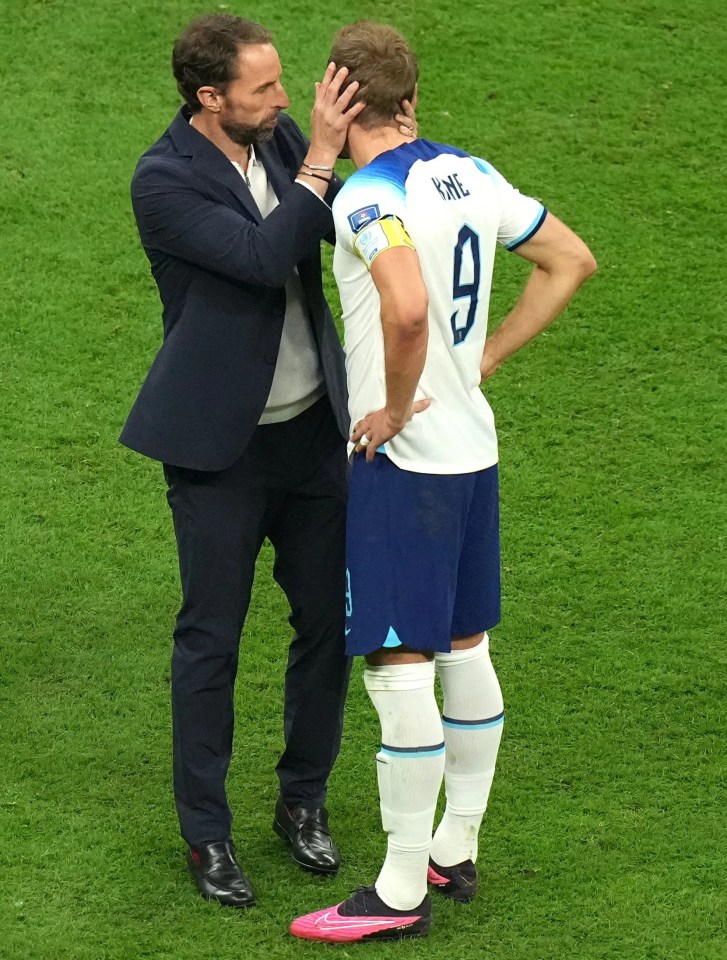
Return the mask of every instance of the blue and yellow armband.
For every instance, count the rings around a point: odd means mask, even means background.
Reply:
[[[356,235],[353,241],[353,248],[355,252],[369,269],[378,255],[386,249],[404,246],[415,250],[413,242],[402,222],[399,218],[393,215],[387,215],[370,223]]]

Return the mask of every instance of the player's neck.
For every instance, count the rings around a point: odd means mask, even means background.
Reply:
[[[411,141],[400,133],[397,127],[381,127],[368,130],[361,129],[354,122],[348,132],[348,146],[351,159],[358,170],[383,153]]]

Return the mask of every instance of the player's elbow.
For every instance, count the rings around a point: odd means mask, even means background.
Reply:
[[[579,239],[567,252],[565,265],[567,270],[572,276],[575,281],[580,285],[596,272],[597,264],[595,258],[586,244]]]
[[[428,328],[428,308],[429,304],[427,295],[424,293],[418,296],[409,298],[398,303],[392,317],[393,322],[401,339],[414,342],[426,335]]]
[[[566,283],[570,288],[577,289],[595,272],[597,266],[596,261],[587,246],[580,241],[571,245],[566,249],[561,249],[551,260],[548,264],[540,264],[547,273],[555,280]]]
[[[598,267],[596,259],[588,247],[583,243],[583,249],[579,255],[578,260],[580,273],[582,278],[582,282],[586,280],[596,272]]]

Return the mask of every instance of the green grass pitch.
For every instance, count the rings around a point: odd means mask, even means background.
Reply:
[[[171,797],[168,665],[178,586],[171,526],[159,466],[123,450],[115,439],[161,336],[159,305],[129,210],[128,182],[138,155],[164,130],[179,103],[168,66],[172,39],[193,15],[216,7],[256,18],[275,30],[294,116],[304,127],[335,27],[362,16],[393,22],[410,37],[422,64],[419,117],[421,134],[483,155],[583,235],[599,260],[599,271],[556,325],[502,369],[488,387],[501,437],[504,617],[491,639],[508,713],[498,773],[481,838],[482,895],[469,909],[439,900],[428,941],[361,947],[368,957],[511,960],[723,960],[727,956],[726,701],[725,302],[724,211],[727,206],[724,119],[727,30],[723,0],[514,0],[508,3],[262,1],[253,6],[172,0],[2,0],[0,183],[0,955],[11,960],[168,960],[314,957],[331,948],[294,941],[286,932],[291,917],[344,897],[376,874],[384,850],[375,787],[376,720],[354,671],[343,750],[332,780],[329,807],[346,863],[332,882],[296,872],[270,828],[275,790],[273,768],[281,742],[281,680],[289,633],[284,600],[270,578],[270,548],[263,550],[238,683],[237,749],[230,778],[238,844],[260,895],[258,908],[242,915],[202,902],[186,876]],[[491,322],[503,317],[527,274],[525,264],[502,253],[496,269]]]

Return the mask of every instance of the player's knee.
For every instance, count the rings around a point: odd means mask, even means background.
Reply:
[[[437,670],[451,666],[483,659],[489,660],[489,638],[486,632],[467,639],[475,642],[464,645],[464,638],[452,642],[452,650],[446,653],[438,651],[435,656],[435,661]]]
[[[479,646],[484,640],[488,640],[486,633],[482,632],[474,635],[454,637],[451,639],[452,650],[461,650],[473,648]]]
[[[400,646],[395,648],[390,648],[382,647],[366,655],[366,661],[368,665],[374,666],[395,665],[400,664],[428,662],[433,660],[435,654],[431,651],[422,651],[404,646]]]
[[[433,687],[434,679],[434,664],[433,659],[410,662],[400,662],[380,664],[374,664],[368,663],[364,672],[364,683],[368,692],[393,692],[407,690],[423,689],[429,686]]]

